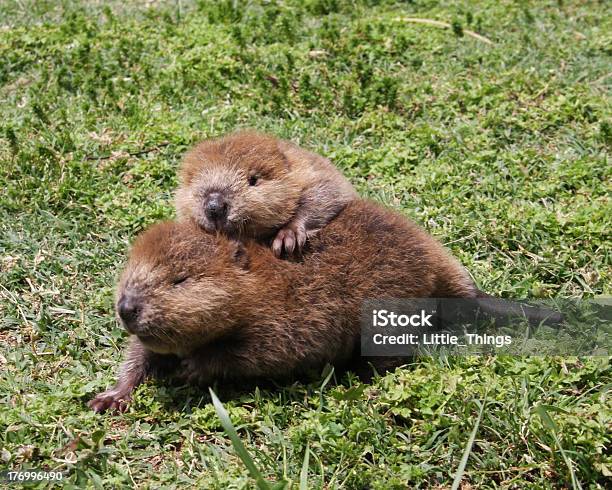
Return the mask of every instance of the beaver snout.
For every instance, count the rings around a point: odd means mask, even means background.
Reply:
[[[138,299],[128,294],[122,294],[117,304],[117,308],[118,314],[129,333],[138,333],[138,319],[141,308]]]
[[[225,220],[227,216],[229,208],[229,204],[225,198],[222,194],[218,192],[214,192],[209,195],[205,203],[204,208],[207,218],[214,222],[221,222]]]

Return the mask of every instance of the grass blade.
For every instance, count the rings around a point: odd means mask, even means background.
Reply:
[[[535,411],[539,416],[544,426],[549,429],[558,448],[570,472],[573,490],[581,490],[582,487],[575,475],[571,459],[567,455],[562,446],[557,434],[558,430],[556,424],[548,412],[548,410],[552,410],[564,412],[564,411],[553,406],[538,405],[535,409]]]
[[[259,471],[249,453],[245,447],[232,423],[226,410],[212,389],[211,387],[209,389],[214,407],[224,429],[231,441],[234,449],[248,470],[252,478],[256,480],[257,485],[260,490],[270,490],[270,486]]]
[[[454,27],[452,25],[445,22],[430,19],[422,18],[401,17],[396,19],[397,20],[405,22],[423,24],[439,27],[445,29],[451,29]],[[494,44],[491,40],[482,35],[470,30],[462,29],[463,33],[472,37],[480,41],[490,45]]]
[[[326,365],[324,372],[328,370],[327,374],[320,387],[320,398],[319,410],[320,412],[323,408],[324,402],[324,389],[331,379],[334,373],[334,367],[330,365]]]
[[[465,448],[458,468],[454,478],[451,490],[457,490],[461,482],[469,456],[471,452],[473,444],[475,440],[482,417],[484,410],[486,404],[487,394],[485,394],[485,399],[481,405],[478,417],[469,438]]]
[[[300,483],[299,490],[308,490],[308,479],[309,457],[310,453],[308,445],[306,447],[305,454],[302,467],[300,474]]]

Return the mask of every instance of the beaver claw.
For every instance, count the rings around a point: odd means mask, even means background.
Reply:
[[[124,412],[126,411],[131,400],[131,394],[115,389],[111,389],[99,394],[87,404],[97,413],[101,413],[107,410],[112,411]]]
[[[272,245],[272,249],[276,257],[280,257],[284,248],[288,255],[293,254],[294,251],[300,251],[306,242],[307,236],[305,226],[291,223],[277,233]]]

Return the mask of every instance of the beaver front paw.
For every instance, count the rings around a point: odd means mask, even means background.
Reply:
[[[183,383],[194,386],[199,387],[209,386],[212,382],[212,376],[208,365],[204,360],[193,357],[181,359],[181,366],[177,373],[176,378]]]
[[[276,257],[281,257],[284,248],[287,255],[291,255],[295,251],[300,251],[306,242],[307,236],[305,227],[301,224],[289,223],[286,227],[279,230],[272,244],[272,249]]]
[[[124,412],[127,408],[131,399],[131,393],[114,388],[99,394],[87,404],[94,412],[99,413],[106,411],[106,410]]]

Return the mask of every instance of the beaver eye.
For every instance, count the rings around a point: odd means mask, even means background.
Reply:
[[[259,179],[259,176],[255,174],[254,174],[249,177],[248,182],[250,186],[255,186],[257,183]]]
[[[184,276],[180,276],[174,279],[173,278],[172,284],[174,285],[178,285],[185,282],[189,277],[190,276],[185,275]]]

